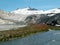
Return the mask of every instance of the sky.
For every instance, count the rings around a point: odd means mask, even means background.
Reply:
[[[12,11],[18,8],[24,8],[28,7],[35,8],[41,10],[47,10],[55,8],[60,8],[60,0],[0,0],[0,9],[3,10],[8,11]]]

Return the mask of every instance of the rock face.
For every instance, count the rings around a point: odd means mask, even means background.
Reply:
[[[54,16],[49,17],[48,23],[53,23],[51,22],[55,21],[57,25],[57,23],[60,24],[60,13],[56,13],[58,14],[54,14]]]
[[[33,15],[29,16],[25,19],[26,23],[32,23],[35,24],[33,23],[37,24],[42,23],[46,23],[46,22],[49,17],[47,15],[41,14],[39,15]]]

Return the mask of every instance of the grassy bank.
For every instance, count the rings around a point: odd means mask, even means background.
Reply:
[[[60,30],[60,26],[52,26],[48,25],[48,28],[54,30]]]
[[[13,39],[13,38],[24,37],[31,34],[44,31],[47,31],[48,30],[47,26],[48,27],[47,25],[31,25],[21,28],[17,29],[13,29],[4,31],[0,31],[0,41],[7,41]]]
[[[0,41],[7,41],[12,39],[15,38],[21,37],[21,38],[31,34],[39,32],[48,31],[48,29],[60,29],[60,27],[52,26],[47,25],[43,24],[39,24],[41,25],[31,25],[21,28],[8,30],[4,31],[0,31]]]

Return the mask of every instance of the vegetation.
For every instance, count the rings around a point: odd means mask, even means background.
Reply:
[[[60,30],[60,26],[54,26],[48,25],[49,29],[56,30]]]
[[[29,35],[33,33],[42,32],[43,31],[47,31],[48,30],[47,27],[49,26],[45,25],[29,25],[29,26],[17,29],[13,29],[4,31],[0,31],[0,41],[5,41],[13,39],[13,38],[22,37]],[[44,27],[44,28],[43,29],[43,27]]]
[[[31,25],[21,28],[17,29],[13,29],[4,31],[0,31],[0,41],[7,41],[15,38],[19,38],[17,37],[21,38],[31,34],[44,31],[48,31],[48,29],[58,29],[56,28],[60,29],[60,27],[52,26],[44,24],[38,24],[40,25],[36,24],[35,25]]]

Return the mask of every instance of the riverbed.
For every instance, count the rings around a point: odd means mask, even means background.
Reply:
[[[59,30],[55,31],[57,30],[53,30],[46,32],[42,32],[34,34],[33,35],[27,36],[23,38],[14,39],[9,41],[4,42],[0,42],[0,45],[60,45],[60,31]]]

